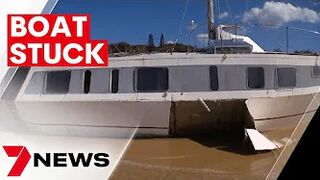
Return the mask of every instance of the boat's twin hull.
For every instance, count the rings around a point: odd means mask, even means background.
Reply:
[[[312,101],[315,94],[308,95],[283,97],[228,100],[204,101],[211,111],[209,112],[200,101],[180,101],[176,102],[164,101],[151,102],[147,101],[132,102],[110,101],[98,101],[90,102],[86,101],[70,102],[58,101],[60,102],[1,102],[1,111],[7,121],[12,121],[8,124],[17,124],[26,131],[35,130],[41,133],[59,135],[90,136],[126,136],[132,133],[132,131],[139,127],[138,133],[143,134],[176,135],[213,132],[217,129],[229,130],[233,127],[254,127],[261,131],[268,131],[278,129],[295,127],[297,123],[305,113],[314,113],[319,105],[317,99],[309,106]]]

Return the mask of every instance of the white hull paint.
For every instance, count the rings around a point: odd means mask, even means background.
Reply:
[[[318,108],[319,104],[319,94],[308,94],[310,95],[292,96],[276,98],[257,98],[249,99],[247,102],[248,109],[252,116],[254,117],[256,126],[257,129],[262,132],[267,131],[271,131],[275,130],[295,128],[298,123],[303,117],[306,114],[314,114]]]
[[[57,102],[51,101],[34,101],[30,102],[26,101],[19,102],[1,102],[1,109],[2,113],[7,114],[8,119],[14,119],[26,127],[30,126],[42,133],[61,135],[67,135],[82,136],[82,135],[99,137],[106,136],[115,136],[129,133],[137,127],[140,127],[138,132],[141,134],[149,134],[168,135],[170,127],[170,113],[172,110],[172,101],[137,101],[133,102],[115,101],[61,101]],[[318,101],[313,101],[312,105],[309,106],[315,94],[309,94],[307,95],[267,98],[251,98],[246,101],[246,104],[250,113],[255,120],[256,129],[260,131],[271,131],[286,128],[294,128],[303,116],[305,112],[314,113],[319,105]],[[197,106],[192,105],[192,109],[188,109],[188,106],[182,107],[183,117],[185,121],[196,121],[188,124],[192,127],[201,124],[205,125],[211,120],[210,116],[220,116],[214,113],[225,111],[214,111],[213,114],[208,114],[198,101],[192,101]],[[201,119],[202,115],[210,117],[207,121]],[[177,101],[178,104],[185,101]]]

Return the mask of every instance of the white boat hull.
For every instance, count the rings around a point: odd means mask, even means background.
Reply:
[[[166,135],[204,132],[212,132],[216,128],[227,128],[234,125],[244,125],[244,121],[247,111],[254,118],[256,129],[262,132],[295,127],[306,112],[310,114],[315,112],[319,105],[317,99],[309,106],[313,99],[314,94],[307,95],[267,98],[253,98],[246,100],[229,100],[205,101],[212,111],[208,113],[199,101],[181,101],[177,102],[163,101],[149,102],[151,101],[133,101],[129,102],[121,101],[75,101],[71,102],[61,101],[54,102],[50,101],[32,102],[25,101],[21,102],[1,102],[1,114],[3,114],[7,121],[15,122],[21,126],[31,127],[43,133],[62,135],[87,136],[105,136],[125,134],[134,130],[139,126],[139,134],[156,134]]]
[[[314,114],[318,108],[319,104],[318,100],[320,95],[312,94],[308,94],[310,95],[293,96],[274,98],[259,98],[249,99],[246,104],[247,104],[250,114],[254,117],[256,126],[257,129],[262,132],[265,131],[269,131],[282,129],[295,128],[297,124],[302,118],[306,114]]]

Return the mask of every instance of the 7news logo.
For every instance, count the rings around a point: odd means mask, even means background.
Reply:
[[[80,167],[82,164],[82,167],[90,167],[90,165],[101,168],[106,167],[110,164],[109,157],[107,153],[69,153],[45,153],[45,156],[43,156],[39,153],[33,153],[33,167],[39,167],[39,163],[46,167],[69,167],[67,166],[76,167]],[[3,146],[3,150],[4,149],[8,157],[18,157],[7,176],[21,176],[21,175],[28,164],[32,157],[28,150],[25,146]],[[68,165],[68,158],[70,163]]]

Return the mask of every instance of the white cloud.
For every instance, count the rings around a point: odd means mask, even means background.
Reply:
[[[223,19],[229,17],[229,13],[228,12],[224,12],[220,14],[220,19]]]
[[[174,41],[170,41],[170,40],[165,43],[167,44],[174,44]]]
[[[267,1],[262,8],[253,8],[247,12],[245,12],[243,16],[242,21],[246,23],[249,23],[253,21],[257,21],[261,24],[270,25],[281,25],[285,23],[296,21],[305,22],[315,23],[320,22],[320,14],[313,10],[306,8],[296,7],[289,3],[281,2]]]

